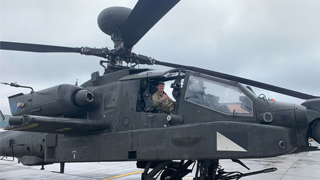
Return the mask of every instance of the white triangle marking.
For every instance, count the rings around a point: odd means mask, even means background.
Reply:
[[[218,132],[217,133],[217,151],[235,151],[246,152],[248,151],[244,149],[240,146],[229,139]]]

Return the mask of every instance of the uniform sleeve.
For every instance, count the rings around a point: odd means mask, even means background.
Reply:
[[[159,99],[157,95],[154,95],[152,96],[153,104],[155,107],[158,107],[161,103],[162,102],[160,97]]]

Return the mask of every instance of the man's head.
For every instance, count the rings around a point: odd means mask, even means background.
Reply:
[[[162,93],[164,91],[164,87],[165,85],[163,81],[159,81],[157,84],[158,92]]]

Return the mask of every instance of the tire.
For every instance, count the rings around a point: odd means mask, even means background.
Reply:
[[[178,170],[171,168],[167,168],[169,169],[165,169],[163,173],[161,175],[160,180],[169,180],[173,173],[174,173]],[[181,179],[174,179],[177,180],[183,180]]]

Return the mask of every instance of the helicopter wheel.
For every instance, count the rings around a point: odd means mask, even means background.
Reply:
[[[172,168],[167,168],[169,169],[165,169],[161,175],[160,180],[169,180],[171,177],[177,170]],[[177,180],[183,180],[181,179],[174,179]]]

